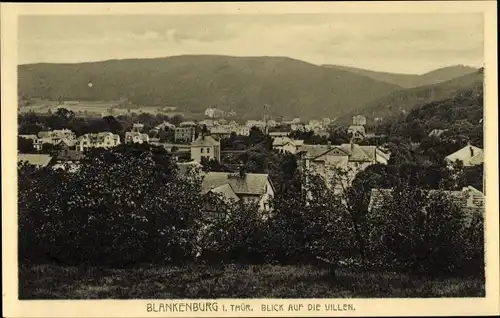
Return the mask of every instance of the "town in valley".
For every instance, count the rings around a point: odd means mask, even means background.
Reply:
[[[483,16],[466,13],[456,16],[429,16],[425,25],[413,14],[381,18],[376,15],[263,17],[267,30],[247,18],[187,17],[111,18],[23,17],[19,43],[24,63],[18,65],[17,146],[19,299],[153,299],[284,298],[366,298],[485,297],[484,234],[485,196],[483,114],[484,65],[482,59]],[[264,48],[245,47],[245,51],[275,49],[283,54],[241,54],[242,41],[268,39]],[[326,311],[355,311],[354,305],[343,302],[320,307]],[[460,37],[471,29],[466,49]],[[61,26],[74,24],[83,26],[63,32]],[[228,55],[198,54],[202,49],[208,52],[228,52]],[[419,36],[427,27],[436,37]],[[162,307],[150,304],[148,311],[164,311]],[[173,46],[186,54],[166,53]],[[298,45],[287,43],[291,31]],[[284,53],[297,51],[298,57],[286,57]],[[262,306],[268,312],[282,309]]]

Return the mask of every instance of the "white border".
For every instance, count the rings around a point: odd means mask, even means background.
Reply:
[[[239,304],[243,302],[254,305],[256,310],[250,313],[239,313],[245,316],[327,316],[331,315],[350,316],[461,315],[475,315],[498,314],[500,310],[499,299],[499,246],[498,235],[499,231],[498,178],[498,157],[497,54],[496,1],[456,1],[428,2],[349,2],[239,3],[172,3],[136,4],[132,3],[58,4],[49,3],[1,4],[1,37],[2,157],[2,186],[3,300],[5,317],[90,317],[193,316],[195,313],[146,313],[146,304],[154,300],[90,301],[17,301],[17,220],[16,167],[17,78],[16,74],[17,56],[17,15],[24,14],[69,15],[96,14],[186,14],[232,14],[307,13],[435,13],[482,12],[485,16],[485,147],[486,187],[488,191],[486,203],[486,253],[487,271],[486,298],[436,299],[335,299],[274,300],[270,299],[250,300],[218,300],[219,304]],[[267,312],[259,312],[260,304],[275,304],[308,303],[353,303],[356,308],[354,312]],[[239,314],[232,312],[200,313],[197,316],[234,316]]]

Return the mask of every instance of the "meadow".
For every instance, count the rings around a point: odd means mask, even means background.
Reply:
[[[435,278],[392,272],[378,272],[357,268],[342,268],[337,270],[337,277],[333,279],[324,271],[311,266],[300,265],[227,265],[221,268],[196,265],[181,267],[150,265],[143,265],[117,269],[109,268],[64,266],[52,264],[21,266],[19,273],[19,299],[173,299],[188,298],[192,299],[213,298],[378,298],[477,297],[485,297],[484,281],[478,278]]]

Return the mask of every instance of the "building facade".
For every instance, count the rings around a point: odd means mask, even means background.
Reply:
[[[126,132],[125,135],[125,143],[129,144],[134,143],[142,144],[143,143],[147,143],[149,142],[149,138],[148,134],[141,133],[137,131],[133,131],[129,132]]]
[[[38,133],[38,138],[33,139],[33,145],[36,150],[41,150],[44,144],[50,144],[54,146],[61,145],[70,148],[74,147],[76,142],[76,137],[75,133],[68,129],[61,129],[63,130],[42,131]]]
[[[191,160],[201,163],[203,158],[208,160],[215,159],[220,162],[220,141],[214,139],[214,137],[201,135],[196,140],[191,143]]]
[[[110,148],[115,147],[121,144],[120,137],[119,135],[108,132],[101,132],[97,133],[91,133],[78,137],[76,145],[76,149],[80,151],[84,151],[91,148]]]
[[[341,178],[345,182],[344,186],[350,184],[355,177],[357,173],[365,169],[369,166],[375,164],[382,164],[387,165],[391,155],[388,151],[381,149],[376,146],[361,146],[352,142],[348,144],[334,145],[303,145],[298,151],[301,158],[301,167],[306,170],[310,171],[319,175],[323,178],[328,186],[342,187],[342,184],[335,184],[339,179],[339,170],[347,173]]]
[[[187,142],[194,141],[196,132],[196,128],[192,126],[182,126],[184,127],[179,127],[175,128],[174,137],[175,141],[182,141]]]

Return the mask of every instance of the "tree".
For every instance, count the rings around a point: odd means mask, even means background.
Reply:
[[[61,118],[67,120],[73,119],[75,117],[75,113],[72,111],[65,108],[58,108],[56,112],[55,113],[56,116]]]
[[[112,116],[105,116],[104,118],[103,116],[103,121],[106,123],[107,127],[108,128],[104,130],[111,132],[115,134],[122,134],[123,132],[123,128],[121,124]]]
[[[327,188],[323,180],[317,175],[307,172],[301,175],[302,188],[300,194],[287,192],[279,193],[274,200],[273,212],[269,219],[269,228],[265,246],[268,250],[268,260],[284,263],[307,263],[312,264],[316,263],[318,257],[327,259],[335,264],[339,263],[342,256],[347,256],[352,247],[353,240],[351,223],[340,203],[335,197],[333,192]]]
[[[24,153],[30,153],[34,152],[33,141],[32,139],[28,139],[20,137],[18,137],[18,148],[19,152]]]
[[[464,227],[464,214],[460,208],[449,196],[442,192],[430,193],[419,188],[402,183],[394,188],[391,193],[384,194],[382,205],[374,210],[370,215],[370,259],[376,263],[386,268],[408,269],[417,273],[436,274],[453,273],[460,267],[462,260],[462,246],[466,243],[463,239]]]
[[[195,177],[179,181],[175,166],[169,154],[159,149],[144,150],[139,147],[119,147],[110,151],[96,148],[88,152],[78,171],[71,173],[49,169],[43,173],[35,171],[31,173],[25,168],[20,168],[20,212],[22,229],[31,229],[34,235],[33,239],[39,243],[33,250],[24,244],[23,259],[40,253],[49,255],[67,263],[92,263],[121,265],[143,261],[174,261],[183,262],[194,258],[194,250],[193,243],[200,224],[200,214],[201,208],[200,191],[201,181]],[[131,178],[137,182],[130,183]]]
[[[207,171],[220,172],[229,171],[229,169],[223,165],[216,159],[212,158],[213,159],[207,159],[206,157],[202,157],[201,163],[203,167],[203,171]]]

